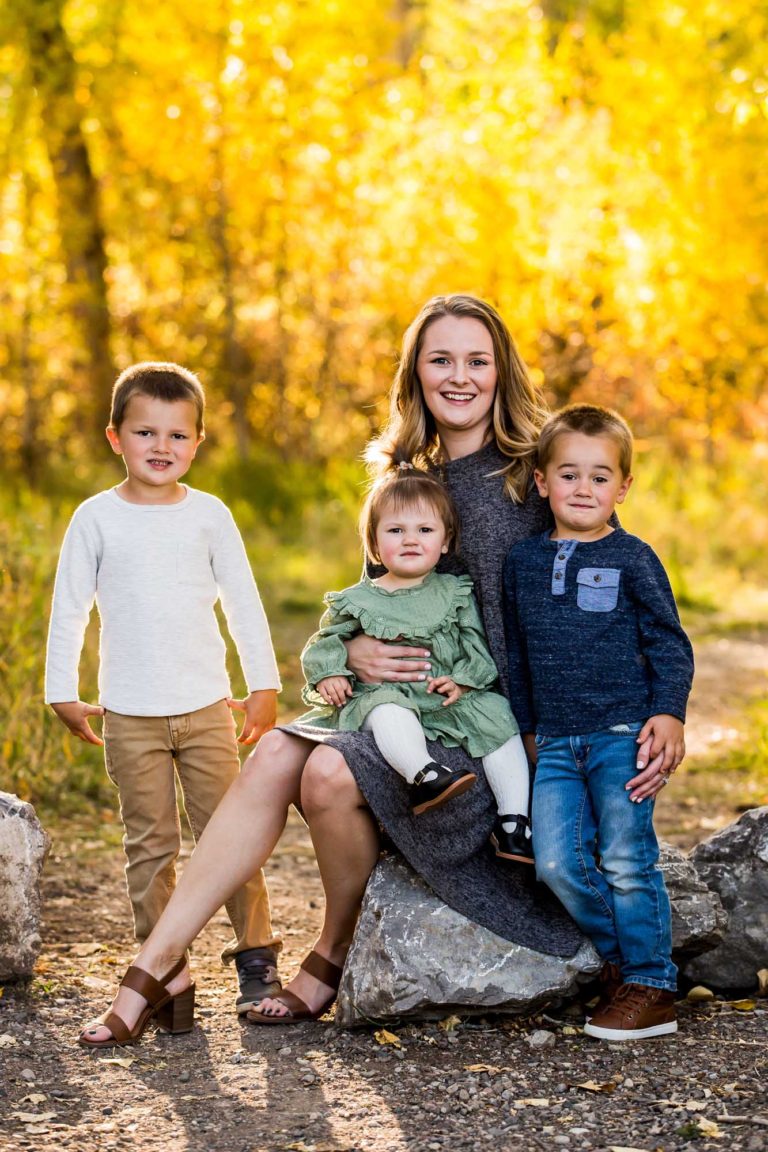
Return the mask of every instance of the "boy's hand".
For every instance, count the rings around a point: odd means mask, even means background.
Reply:
[[[74,736],[83,741],[100,746],[104,745],[103,740],[91,729],[88,717],[94,716],[103,716],[105,711],[103,707],[92,705],[79,701],[50,704],[53,710],[57,716],[66,726]]]
[[[638,734],[637,743],[645,746],[650,762],[647,767],[626,784],[626,788],[630,793],[630,799],[636,803],[654,796],[668,783],[668,779],[685,757],[684,725],[678,718],[668,714],[659,714],[649,719]]]
[[[346,676],[339,675],[327,677],[317,683],[316,689],[328,705],[341,708],[353,693],[352,685]]]
[[[456,684],[448,675],[435,678],[428,678],[427,693],[437,692],[446,696],[446,698],[443,702],[443,706],[447,706],[457,701],[469,689]]]
[[[256,744],[263,734],[275,726],[277,714],[277,691],[272,689],[266,689],[252,692],[243,700],[227,699],[227,703],[231,710],[245,712],[245,718],[237,741],[244,745]]]

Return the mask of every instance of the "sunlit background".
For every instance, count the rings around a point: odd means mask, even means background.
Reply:
[[[352,578],[359,563],[353,523],[362,477],[358,451],[380,421],[401,333],[426,296],[457,290],[475,291],[498,305],[552,406],[584,398],[617,406],[631,421],[638,437],[637,482],[621,516],[659,549],[685,611],[750,622],[767,616],[768,474],[766,367],[768,358],[768,8],[757,0],[557,0],[536,4],[513,0],[268,0],[7,0],[0,11],[0,373],[1,629],[5,757],[18,790],[36,796],[65,742],[39,708],[45,621],[58,543],[76,501],[120,479],[102,435],[114,373],[137,358],[174,359],[198,371],[209,393],[208,437],[190,479],[229,500],[241,525],[272,617],[293,704],[295,657],[318,612],[321,590]],[[94,692],[92,649],[84,667],[83,694]],[[84,752],[66,747],[73,772]]]

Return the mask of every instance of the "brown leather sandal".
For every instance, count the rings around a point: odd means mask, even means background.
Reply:
[[[300,965],[302,969],[322,983],[332,988],[333,992],[318,1010],[312,1011],[302,999],[288,990],[284,990],[278,995],[272,998],[287,1008],[287,1013],[280,1015],[259,1011],[259,1006],[248,1011],[246,1019],[253,1023],[263,1025],[291,1025],[305,1021],[313,1021],[319,1019],[331,1006],[335,1000],[343,969],[312,950]]]
[[[78,1042],[83,1047],[95,1049],[135,1044],[142,1036],[151,1019],[155,1018],[160,1028],[174,1034],[190,1031],[193,1026],[195,983],[174,996],[170,994],[165,985],[176,977],[185,967],[187,960],[184,955],[165,976],[159,981],[142,969],[135,966],[129,967],[120,985],[131,989],[143,997],[148,1003],[131,1030],[120,1017],[111,1010],[87,1026],[80,1035]],[[107,1027],[113,1035],[103,1040],[88,1040],[88,1033],[94,1034],[99,1027]]]

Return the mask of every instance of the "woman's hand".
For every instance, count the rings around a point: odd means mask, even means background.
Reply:
[[[427,693],[437,692],[446,696],[446,698],[443,702],[443,706],[447,706],[457,701],[469,689],[456,684],[448,675],[435,678],[430,678],[427,689]]]
[[[432,665],[427,661],[431,654],[429,650],[377,640],[362,633],[345,642],[348,655],[347,664],[358,681],[367,684],[420,681],[427,680]]]

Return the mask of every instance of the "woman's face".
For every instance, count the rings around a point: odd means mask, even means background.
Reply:
[[[475,318],[446,315],[432,322],[425,331],[416,366],[425,404],[434,419],[440,440],[449,457],[464,455],[477,450],[488,440],[492,422],[492,409],[496,391],[497,373],[491,334],[483,323]]]

